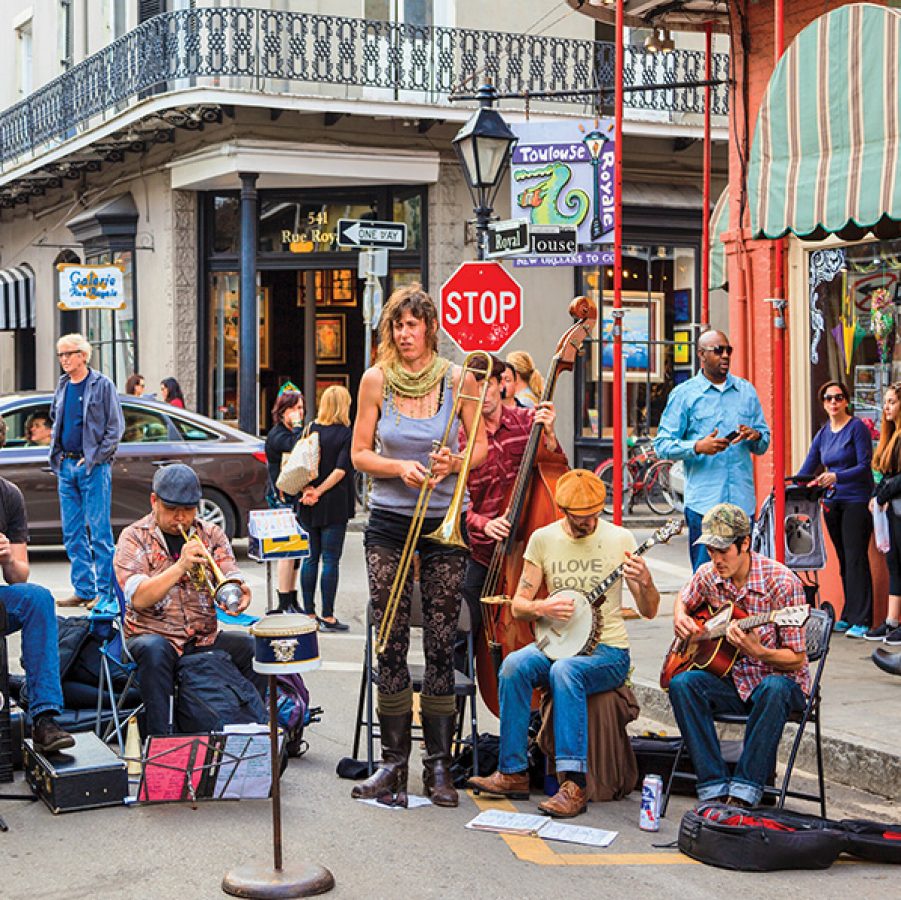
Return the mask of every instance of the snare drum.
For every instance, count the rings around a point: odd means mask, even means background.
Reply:
[[[253,666],[255,671],[268,674],[285,674],[312,670],[321,667],[318,644],[318,627],[315,619],[305,615],[289,613],[265,616],[251,626],[250,631],[254,638],[255,646]]]

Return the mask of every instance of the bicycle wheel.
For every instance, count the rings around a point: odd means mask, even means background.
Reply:
[[[671,460],[660,460],[652,465],[646,474],[644,481],[645,489],[645,497],[648,507],[654,512],[660,515],[667,515],[675,510],[675,496],[672,487],[670,474],[673,464]]]
[[[603,462],[595,469],[595,473],[601,480],[605,486],[606,492],[603,512],[610,516],[613,511],[613,475],[614,471],[612,458]],[[627,466],[624,470],[623,499],[625,508],[631,508],[632,475],[630,470]]]

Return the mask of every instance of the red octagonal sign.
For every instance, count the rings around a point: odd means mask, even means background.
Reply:
[[[522,288],[498,262],[464,262],[442,286],[440,292],[440,304],[441,326],[452,340],[466,353],[478,350],[497,352],[511,339],[522,326]]]

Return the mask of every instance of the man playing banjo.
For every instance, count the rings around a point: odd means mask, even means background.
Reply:
[[[624,683],[630,667],[629,645],[621,608],[621,582],[614,583],[600,608],[600,639],[590,655],[578,655],[553,661],[534,643],[507,656],[499,673],[500,743],[498,771],[486,778],[474,777],[468,783],[475,792],[513,799],[528,799],[527,743],[531,700],[534,687],[549,689],[553,694],[556,766],[561,786],[558,794],[538,806],[543,813],[560,818],[574,817],[587,809],[586,777],[588,754],[587,696],[615,689]],[[523,572],[511,605],[516,618],[557,622],[562,631],[574,613],[574,599],[554,596],[554,592],[569,588],[587,594],[619,566],[642,616],[653,619],[659,608],[659,594],[643,558],[632,555],[637,545],[630,531],[599,519],[605,497],[604,484],[590,471],[578,469],[568,472],[557,482],[555,499],[565,518],[533,532],[525,551]],[[543,582],[551,595],[544,599],[535,599]]]

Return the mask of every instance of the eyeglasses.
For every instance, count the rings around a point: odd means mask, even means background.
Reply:
[[[823,397],[823,402],[840,402],[846,399],[844,393],[837,393],[835,394],[825,394]]]
[[[702,352],[709,352],[719,356],[725,355],[730,357],[733,353],[733,347],[729,345],[716,345],[712,347],[702,348]]]
[[[64,359],[69,357],[84,352],[80,350],[74,350],[70,351],[59,351],[56,356],[60,359]]]

